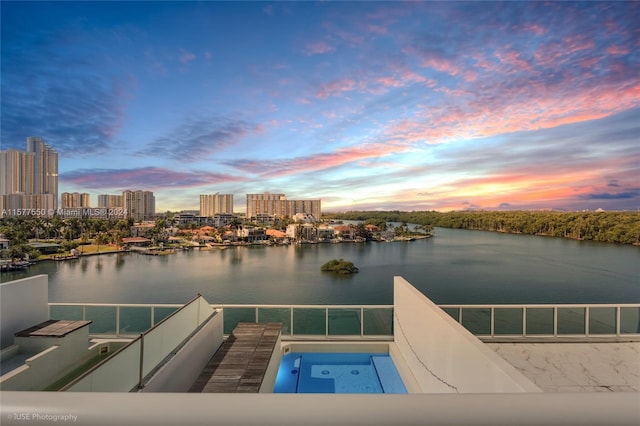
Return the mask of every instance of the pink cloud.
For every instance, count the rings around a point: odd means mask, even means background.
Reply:
[[[184,51],[182,51],[181,56],[180,54],[179,60],[182,64],[186,64],[196,59],[196,55],[190,52]]]
[[[607,53],[613,55],[624,55],[630,53],[630,51],[626,48],[620,46],[612,45],[613,46],[609,46],[606,50]]]
[[[320,54],[332,53],[336,51],[336,48],[322,41],[311,43],[306,45],[304,50],[306,55],[309,56]]]
[[[104,169],[78,170],[64,174],[60,178],[61,182],[74,184],[87,189],[113,189],[124,190],[130,188],[141,188],[141,182],[145,182],[142,189],[149,190],[171,188],[188,188],[234,181],[244,181],[246,178],[220,173],[213,173],[204,171],[184,172],[178,172],[167,169],[155,167],[146,167],[135,169]]]
[[[322,99],[338,94],[345,92],[349,92],[354,90],[360,86],[361,88],[362,84],[361,82],[359,86],[353,79],[349,78],[344,78],[346,79],[335,80],[321,86],[316,93],[316,97]]]
[[[406,151],[412,148],[406,145],[387,143],[370,143],[349,147],[340,148],[335,151],[330,153],[325,153],[290,159],[270,161],[268,170],[265,172],[264,162],[258,161],[243,160],[230,163],[228,164],[236,167],[242,171],[261,175],[262,178],[271,178],[323,170],[344,165],[353,162],[357,162],[368,159],[374,158],[378,158],[397,153]]]

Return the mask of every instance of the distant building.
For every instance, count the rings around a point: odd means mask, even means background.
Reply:
[[[266,192],[262,194],[246,194],[247,203],[246,216],[250,220],[261,215],[269,215],[277,218],[288,217],[293,217],[299,213],[313,215],[316,221],[320,219],[321,215],[321,200],[287,200],[285,194],[273,194]]]
[[[221,194],[217,193],[215,194],[206,194],[200,195],[200,216],[208,217],[212,217],[217,214],[233,214],[233,194]]]
[[[123,203],[123,207],[127,216],[139,220],[151,220],[155,215],[155,198],[153,192],[149,191],[135,190],[127,190],[122,193]]]
[[[58,153],[40,138],[36,137],[28,137],[26,141],[26,152],[13,149],[0,151],[0,206],[3,210],[22,209],[39,209],[38,215],[51,215],[58,206]]]
[[[251,219],[259,215],[267,215],[279,217],[286,217],[286,198],[284,194],[272,194],[268,192],[261,194],[246,194],[246,218]]]
[[[98,197],[98,207],[103,208],[117,208],[115,207],[123,208],[123,195],[99,194]]]
[[[86,193],[80,193],[76,192],[72,193],[64,192],[61,196],[61,207],[63,208],[90,207],[90,194]]]

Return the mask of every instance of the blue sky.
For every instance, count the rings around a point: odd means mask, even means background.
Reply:
[[[24,149],[26,136],[41,136],[60,153],[60,192],[89,192],[95,206],[98,194],[134,189],[155,191],[157,211],[199,208],[199,194],[233,193],[237,212],[243,210],[245,193],[282,192],[290,198],[322,198],[324,211],[391,209],[410,210],[510,209],[640,209],[640,2],[504,2],[5,2],[1,3],[1,147]]]

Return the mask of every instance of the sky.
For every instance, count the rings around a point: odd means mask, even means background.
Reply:
[[[151,190],[156,196],[156,211],[199,209],[199,194],[233,193],[236,212],[245,211],[245,193],[285,193],[288,199],[321,199],[324,213],[354,210],[597,210],[640,209],[640,2],[169,2],[1,2],[0,149],[25,149],[27,136],[40,136],[59,153],[59,192],[88,192],[95,207],[98,194],[117,194],[127,189]]]

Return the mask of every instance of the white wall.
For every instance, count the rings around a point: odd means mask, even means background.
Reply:
[[[177,352],[175,356],[156,373],[146,384],[140,392],[187,392],[216,351],[223,344],[223,317],[222,312],[217,312],[189,341]]]
[[[401,277],[394,277],[394,341],[397,346],[399,354],[405,361],[419,387],[419,392],[430,393],[457,393],[540,392],[540,389],[511,365],[454,320],[446,313]],[[397,359],[396,365],[402,361]]]
[[[48,275],[39,275],[37,276],[7,282],[0,284],[0,328],[1,340],[0,347],[4,348],[13,344],[14,334],[20,331],[48,320],[49,319],[48,306]]]

